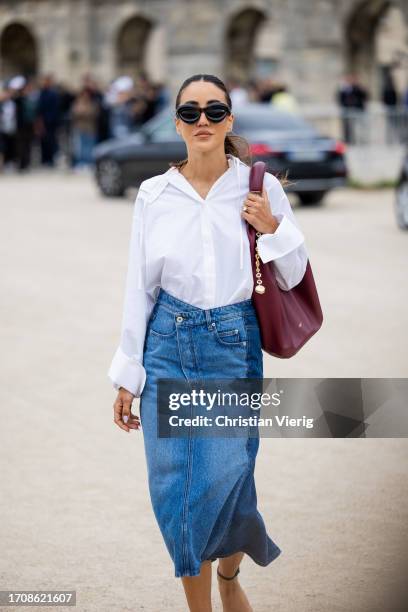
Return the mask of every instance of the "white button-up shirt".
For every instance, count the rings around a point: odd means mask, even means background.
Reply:
[[[235,156],[227,155],[229,167],[215,182],[205,198],[201,197],[188,180],[174,167],[141,183],[134,205],[120,341],[107,374],[116,389],[125,388],[137,397],[141,396],[146,380],[146,372],[143,365],[143,352],[146,328],[159,291],[161,287],[175,297],[203,309],[208,309],[231,304],[248,299],[252,296],[254,285],[246,223],[241,215],[242,205],[249,191],[249,167]],[[266,171],[264,181],[272,213],[280,223],[273,234],[262,234],[257,241],[260,258],[265,263],[273,259],[278,286],[284,290],[289,290],[300,282],[305,272],[308,257],[303,236],[283,187],[275,176]]]

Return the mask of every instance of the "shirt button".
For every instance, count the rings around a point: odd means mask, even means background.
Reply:
[[[176,322],[181,322],[183,321],[183,317],[181,316],[177,316],[176,320],[178,321]]]
[[[215,322],[212,322],[211,325],[213,327],[215,327]]]

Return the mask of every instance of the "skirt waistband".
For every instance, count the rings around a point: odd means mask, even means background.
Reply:
[[[155,309],[161,306],[175,315],[181,317],[194,323],[210,322],[213,320],[219,320],[231,318],[238,315],[249,314],[255,314],[255,309],[251,299],[249,299],[223,306],[207,309],[203,309],[188,303],[175,297],[162,288],[160,288],[154,308]]]

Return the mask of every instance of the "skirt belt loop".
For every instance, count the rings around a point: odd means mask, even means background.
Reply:
[[[210,330],[215,326],[215,324],[213,325],[211,313],[211,309],[207,309],[203,312],[205,312],[206,321],[207,325],[207,329]]]

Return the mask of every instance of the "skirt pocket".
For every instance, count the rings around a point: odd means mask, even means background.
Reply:
[[[222,319],[215,321],[214,329],[215,337],[220,344],[224,346],[239,346],[246,347],[246,335],[247,335],[243,317],[239,316],[234,318]]]
[[[158,308],[153,312],[148,325],[147,333],[152,335],[163,339],[170,338],[176,335],[177,329],[174,315],[175,314],[162,307]]]

